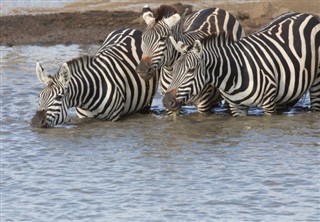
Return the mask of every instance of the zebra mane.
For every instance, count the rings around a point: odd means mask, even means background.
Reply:
[[[94,57],[86,55],[78,57],[72,59],[68,61],[67,60],[67,64],[69,67],[72,74],[73,72],[73,70],[77,67],[86,66],[91,63],[94,58]]]
[[[215,32],[208,35],[204,37],[205,38],[200,39],[201,44],[203,44],[204,43],[218,38],[219,39],[220,39],[226,42],[233,42],[233,39],[231,35],[225,32],[221,32],[217,35]]]
[[[156,21],[156,23],[164,18],[167,18],[179,12],[173,7],[168,5],[162,5],[154,11],[155,23]]]
[[[200,40],[201,43],[208,41],[214,38],[218,37],[219,36],[215,33],[217,32],[212,32],[214,33],[209,33],[211,34],[207,35],[201,39]],[[224,35],[224,33],[220,33],[219,35]]]

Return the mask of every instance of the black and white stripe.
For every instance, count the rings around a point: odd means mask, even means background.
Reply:
[[[202,45],[197,40],[191,50],[185,50],[185,55],[178,60],[173,68],[174,78],[168,89],[164,102],[165,106],[172,109],[184,102],[192,100],[201,90],[207,84],[217,87],[230,105],[233,116],[246,115],[248,106],[262,107],[267,115],[275,112],[277,107],[297,101],[309,90],[312,110],[320,110],[320,24],[319,18],[309,14],[297,13],[288,13],[277,18],[269,25],[265,26],[262,30],[242,39],[238,42],[234,42],[224,36],[212,37],[204,40]],[[177,44],[174,39],[172,43]]]
[[[154,94],[156,93],[158,82],[158,75],[147,81],[141,78],[135,71],[137,65],[140,61],[142,53],[141,48],[141,31],[129,29],[115,31],[109,35],[96,55],[92,57],[86,56],[74,59],[63,64],[57,74],[53,76],[47,76],[39,64],[37,66],[37,73],[40,81],[47,85],[40,94],[40,99],[38,111],[32,122],[34,126],[49,127],[62,123],[67,115],[67,110],[72,107],[76,107],[77,113],[79,117],[91,117],[106,120],[115,121],[122,117],[141,110],[150,108]]]
[[[147,24],[142,36],[142,47],[143,53],[141,62],[137,68],[137,72],[146,79],[151,76],[157,71],[160,70],[160,84],[162,93],[165,93],[172,79],[172,68],[173,64],[181,55],[179,51],[175,50],[169,38],[171,36],[187,45],[191,46],[195,40],[204,38],[210,35],[227,35],[231,36],[232,40],[236,41],[244,36],[244,32],[241,26],[235,17],[225,10],[217,8],[211,8],[200,10],[188,16],[181,18],[175,9],[167,6],[162,6],[153,13],[150,8],[146,6],[143,10],[143,17]],[[218,90],[208,85],[205,89],[193,103],[197,105],[200,112],[208,111],[212,105],[221,97]]]

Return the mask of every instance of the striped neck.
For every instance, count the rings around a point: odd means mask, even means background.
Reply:
[[[87,93],[91,91],[92,85],[88,80],[89,78],[90,80],[90,71],[91,67],[94,62],[94,57],[84,56],[68,61],[67,63],[69,67],[71,73],[71,77],[68,89],[68,97],[67,104],[68,108],[77,107],[85,107],[85,106],[88,101],[88,97]]]
[[[203,41],[203,49],[202,60],[207,61],[205,65],[206,69],[206,78],[210,84],[224,91],[229,92],[236,83],[237,75],[240,75],[240,72],[234,72],[235,69],[240,70],[241,61],[234,57],[234,55],[238,54],[234,47],[237,43],[232,41],[230,37],[222,35],[211,37]]]

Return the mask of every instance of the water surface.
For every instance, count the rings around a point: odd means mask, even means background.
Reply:
[[[43,87],[35,75],[35,63],[39,61],[49,73],[54,74],[62,63],[77,56],[94,53],[98,46],[71,45],[67,46],[57,45],[49,47],[29,46],[0,47],[1,51],[1,202],[2,208],[1,221],[256,221],[319,221],[320,215],[319,171],[320,157],[320,114],[297,109],[283,115],[268,117],[256,115],[258,111],[252,110],[253,115],[245,118],[231,118],[221,111],[219,115],[199,115],[192,106],[184,110],[185,115],[178,118],[174,121],[164,113],[161,103],[162,98],[158,93],[153,104],[154,114],[137,114],[117,122],[108,122],[76,119],[74,111],[70,112],[71,122],[64,124],[52,129],[31,129],[29,123],[36,110],[39,90]],[[306,99],[300,102],[305,106],[310,102]]]

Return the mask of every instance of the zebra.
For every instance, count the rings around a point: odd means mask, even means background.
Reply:
[[[74,59],[62,64],[58,72],[53,76],[47,74],[39,63],[36,64],[36,71],[39,81],[46,85],[40,93],[40,97],[38,109],[31,121],[32,126],[45,128],[54,126],[63,123],[67,116],[68,108],[75,107],[78,117],[82,118],[86,117],[97,118],[103,120],[117,121],[120,118],[139,111],[150,108],[153,97],[157,90],[159,78],[158,73],[148,81],[141,78],[135,71],[136,67],[140,61],[142,55],[141,44],[141,40],[142,32],[134,29],[121,29],[112,32],[108,35],[102,46],[98,51],[95,56],[84,56]]]
[[[171,38],[174,45],[184,54],[175,64],[173,68],[174,77],[163,99],[164,106],[171,110],[175,110],[187,101],[192,101],[206,84],[210,84],[218,88],[230,106],[231,114],[235,116],[247,116],[248,107],[252,106],[261,107],[265,114],[274,114],[278,107],[298,100],[309,90],[311,105],[311,110],[320,111],[320,22],[319,18],[310,14],[291,12],[277,18],[262,30],[235,42],[224,36],[215,36],[205,39],[202,43],[197,39],[191,49]]]
[[[200,10],[182,18],[172,6],[162,5],[153,13],[149,6],[145,6],[142,11],[144,21],[146,22],[147,26],[142,35],[142,49],[143,53],[142,58],[137,68],[138,74],[145,79],[152,77],[156,72],[160,71],[160,83],[161,93],[164,94],[172,79],[172,68],[174,61],[178,59],[180,55],[179,51],[175,50],[169,38],[171,35],[175,38],[190,46],[197,39],[202,39],[210,35],[223,35],[227,34],[231,36],[232,40],[236,41],[242,38],[245,34],[238,20],[231,14],[223,9],[215,8],[209,8]],[[207,85],[197,99],[192,103],[198,106],[198,112],[206,112],[221,99],[219,91],[215,88]]]

